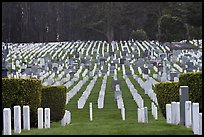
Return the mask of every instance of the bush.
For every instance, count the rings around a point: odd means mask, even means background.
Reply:
[[[155,85],[155,90],[154,90],[156,94],[158,102],[159,108],[160,108],[162,113],[165,118],[166,118],[166,104],[172,104],[170,103],[174,101],[177,102],[179,101],[179,83],[177,82],[161,82],[156,84]]]
[[[189,100],[193,102],[198,102],[199,104],[199,108],[201,113],[202,111],[202,72],[187,72],[189,73],[182,74],[180,75],[179,80],[179,85],[182,86],[188,86],[189,88]]]
[[[64,115],[65,111],[66,95],[66,87],[64,86],[43,86],[42,91],[42,98],[41,107],[46,108],[50,108],[50,120],[53,121],[58,121],[62,119]]]
[[[147,40],[147,36],[146,32],[142,29],[138,29],[135,31],[134,29],[131,33],[131,34],[130,38],[135,40],[142,41]]]
[[[202,112],[202,72],[190,72],[183,74],[185,73],[180,74],[179,81],[180,82],[162,82],[155,84],[155,91],[158,101],[159,106],[164,117],[166,118],[166,104],[169,104],[174,101],[178,102],[179,100],[179,90],[180,86],[188,86],[189,88],[189,100],[193,102],[198,102],[199,104],[199,111]]]
[[[29,105],[30,109],[30,121],[31,127],[36,127],[37,125],[37,108],[40,107],[41,101],[41,91],[42,89],[41,80],[35,79],[28,79],[10,78],[2,78],[2,111],[4,107],[5,108],[10,108],[12,112],[12,117],[13,115],[13,108],[16,104],[17,105],[21,106],[21,110],[23,109],[23,105]],[[12,125],[13,123],[13,116],[12,118]]]

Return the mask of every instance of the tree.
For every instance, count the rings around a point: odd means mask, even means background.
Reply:
[[[94,31],[99,33],[106,37],[107,40],[110,44],[114,39],[116,33],[115,32],[116,28],[117,29],[123,28],[129,24],[130,24],[129,19],[130,18],[126,18],[128,12],[125,12],[125,4],[118,2],[114,3],[114,2],[99,2],[95,3],[91,3],[89,6],[93,9],[92,10],[88,10],[87,16],[90,16],[86,18],[88,22],[84,22],[83,26],[84,28],[94,30]],[[91,19],[88,18],[91,17]]]
[[[186,27],[182,20],[179,18],[174,16],[168,15],[163,15],[160,19],[160,32],[161,32],[159,36],[158,37],[159,41],[162,42],[169,42],[171,43],[173,41],[179,41],[185,39],[186,39]]]
[[[176,16],[182,19],[186,26],[187,32],[187,43],[188,41],[188,40],[192,39],[192,37],[196,38],[200,38],[199,34],[203,35],[202,34],[202,3],[200,2],[169,2],[169,5],[167,9],[167,13],[171,15],[172,16]]]
[[[202,3],[200,2],[187,2],[189,3],[185,3],[185,11],[184,18],[186,23],[187,23],[189,30],[189,35],[190,39],[195,38],[193,39],[197,39],[197,40],[202,38]]]
[[[189,29],[190,40],[191,39],[198,39],[196,40],[202,39],[202,30],[201,29],[197,27],[191,26]]]
[[[135,31],[134,29],[131,33],[130,38],[135,40],[142,41],[147,40],[147,36],[146,32],[142,29],[138,29]]]
[[[163,15],[168,14],[179,17],[189,30],[190,36],[196,38],[202,32],[202,2],[124,2],[54,2],[2,2],[2,41],[13,42],[44,42],[55,41],[84,40],[107,40],[109,43],[113,40],[128,40],[133,29],[138,28],[143,28],[149,39],[157,39],[156,34],[163,37],[160,33],[160,19]]]

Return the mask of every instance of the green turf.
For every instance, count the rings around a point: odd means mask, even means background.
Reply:
[[[117,104],[114,98],[114,92],[112,88],[111,83],[113,79],[111,76],[108,76],[107,81],[105,93],[104,104],[104,108],[100,109],[97,108],[97,102],[103,78],[103,76],[98,78],[85,104],[83,109],[77,109],[77,102],[88,85],[92,79],[91,76],[86,83],[82,87],[76,95],[71,99],[66,107],[71,113],[71,124],[64,127],[61,126],[61,121],[51,123],[51,129],[41,129],[33,128],[29,131],[22,130],[21,136],[22,135],[74,135],[78,134],[85,135],[87,134],[92,135],[98,134],[103,135],[109,135],[107,134],[116,135],[124,135],[128,134],[141,135],[147,134],[148,135],[192,135],[193,133],[191,128],[187,128],[184,126],[167,124],[165,119],[162,114],[158,107],[158,120],[155,120],[151,114],[151,101],[148,95],[144,95],[144,91],[133,77],[131,76],[128,77],[143,99],[144,101],[144,106],[148,108],[148,123],[138,123],[137,117],[137,105],[134,100],[126,83],[122,76],[122,66],[121,69],[118,73],[118,78],[121,82],[120,88],[122,91],[122,97],[124,102],[126,119],[125,121],[122,120],[121,113],[120,109],[117,108]],[[92,102],[93,106],[93,121],[90,121],[89,116],[89,103]],[[82,74],[85,69],[83,68],[78,81],[73,84],[72,86],[67,89],[68,93],[82,78]],[[145,81],[139,73],[137,69],[133,71],[144,81]],[[150,76],[155,72],[152,68]],[[94,62],[92,62],[91,71],[94,66]],[[121,46],[118,42],[119,49],[121,52]],[[112,51],[111,46],[109,44],[109,51]],[[98,52],[102,53],[102,46]],[[93,44],[89,51],[90,56]],[[96,53],[91,56],[95,59]],[[107,44],[105,44],[104,48],[107,49]],[[83,54],[84,56],[86,53],[86,49]],[[129,70],[129,67],[126,67],[126,70]],[[142,53],[141,47],[139,47],[139,48]],[[106,69],[108,68],[106,64]],[[74,78],[72,76],[70,79]],[[97,42],[96,48],[98,44]],[[129,45],[130,51],[131,49]]]
[[[166,122],[159,109],[158,116],[158,120],[156,120],[152,117],[151,112],[150,104],[151,102],[148,96],[144,94],[144,91],[139,85],[133,77],[129,77],[129,78],[144,100],[144,105],[148,107],[148,124],[140,123],[138,125],[137,118],[137,106],[133,99],[124,79],[122,77],[122,71],[118,71],[118,80],[121,80],[121,85],[122,95],[124,103],[126,115],[126,120],[124,121],[122,120],[120,111],[117,107],[116,101],[114,99],[114,92],[111,87],[111,82],[113,78],[108,75],[106,88],[105,92],[104,109],[97,109],[97,101],[102,82],[103,76],[98,78],[88,99],[83,109],[77,109],[77,101],[90,82],[91,78],[85,83],[77,94],[71,99],[66,108],[68,110],[71,112],[71,124],[64,127],[62,127],[60,122],[51,123],[51,129],[41,129],[33,128],[29,131],[22,130],[21,135],[54,135],[58,134],[65,135],[71,135],[80,134],[84,135],[88,134],[92,135],[97,134],[104,135],[111,134],[113,135],[118,134],[122,135],[127,134],[144,135],[142,134],[155,135],[174,135],[178,134],[183,135],[193,134],[191,129],[189,129],[183,126],[177,125],[166,124]],[[93,102],[93,121],[89,121],[89,102]]]

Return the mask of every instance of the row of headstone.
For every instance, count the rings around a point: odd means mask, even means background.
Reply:
[[[120,88],[120,86],[121,85],[117,84],[115,86],[115,101],[116,99],[118,109],[122,109],[120,108],[124,107],[124,104],[122,96],[122,92]]]
[[[135,89],[133,85],[129,79],[130,78],[125,78],[126,83],[131,93],[134,100],[139,108],[145,107],[144,106],[144,101],[140,95],[140,93],[139,95],[136,89]]]
[[[104,99],[106,86],[107,80],[107,75],[105,75],[102,82],[101,89],[99,93],[98,100],[98,108],[103,108],[104,106]]]
[[[78,109],[82,109],[84,106],[86,102],[86,101],[88,98],[90,94],[92,89],[93,89],[94,85],[97,80],[98,76],[96,76],[98,75],[94,76],[92,80],[91,80],[89,84],[86,88],[84,92],[83,92],[81,96],[78,100]]]
[[[50,108],[45,108],[44,111],[44,128],[50,128]],[[43,108],[38,108],[38,129],[42,129],[43,127]]]
[[[196,134],[202,135],[202,113],[199,113],[199,103],[191,103],[191,101],[186,101],[185,104],[185,126],[188,128],[192,127],[193,133]],[[166,104],[166,122],[170,124],[174,124],[178,125],[180,122],[180,102],[171,102],[171,104]]]
[[[10,108],[4,108],[3,111],[3,134],[6,135],[10,135],[12,134],[11,123],[11,117],[12,119],[11,110]],[[14,134],[20,134],[21,132],[21,107],[19,106],[14,106]],[[30,130],[30,107],[28,106],[23,106],[23,129],[26,130]],[[45,116],[44,127],[46,128],[50,128],[50,108],[45,108]],[[38,129],[43,128],[43,108],[38,108]]]
[[[83,79],[78,82],[66,95],[66,104],[68,104],[68,103],[72,97],[76,94],[77,94],[77,93],[81,88],[88,80],[89,79],[88,74],[85,78],[84,76]]]
[[[147,79],[143,84],[142,88],[144,89],[145,93],[146,94],[147,94],[154,103],[156,103],[157,106],[158,104],[158,103],[156,95],[152,88],[153,85],[157,83],[152,77],[148,77]]]

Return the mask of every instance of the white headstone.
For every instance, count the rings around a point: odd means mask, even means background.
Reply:
[[[125,108],[123,106],[121,109],[122,120],[125,120]]]
[[[3,129],[4,135],[11,135],[11,109],[9,108],[4,108],[3,111]]]
[[[30,110],[29,106],[23,106],[23,129],[26,130],[30,130]]]
[[[20,134],[21,132],[21,107],[19,106],[14,106],[14,134]]]
[[[166,122],[170,124],[171,122],[171,104],[166,104]]]
[[[154,117],[156,121],[158,118],[157,108],[158,107],[154,106]]]
[[[92,108],[92,104],[91,101],[89,107],[90,105],[90,121],[94,120],[93,119]]]
[[[42,129],[43,127],[43,108],[38,108],[38,129]]]
[[[186,101],[185,104],[185,126],[188,128],[192,127],[191,126],[191,112],[192,114],[191,109],[191,101]]]
[[[199,103],[192,103],[192,125],[193,133],[195,134],[199,134]]]
[[[180,122],[180,102],[176,102],[177,104],[176,108],[177,110],[176,111],[177,113],[176,122],[177,120],[176,124],[179,124]]]
[[[141,107],[141,111],[142,121],[144,124],[145,120],[145,111],[144,106],[142,109]]]
[[[66,109],[62,120],[61,121],[61,125],[64,126],[66,125],[66,117],[67,113],[65,112],[67,111]]]
[[[141,108],[138,108],[138,123],[142,123],[142,117],[141,112]]]
[[[171,124],[176,124],[177,120],[176,122],[177,118],[176,120],[177,117],[177,114],[176,109],[177,111],[176,107],[177,109],[177,103],[175,102],[171,102]]]
[[[202,113],[199,113],[199,135],[202,135]]]
[[[70,111],[67,111],[66,109],[66,124],[70,124],[71,122],[71,115]]]
[[[147,107],[144,107],[144,123],[148,123],[148,111]]]
[[[50,128],[50,108],[46,108],[44,109],[45,113],[44,112],[45,115],[45,128]]]
[[[151,102],[151,109],[152,115],[154,115],[154,111],[153,106],[154,108],[154,104],[155,103]]]

